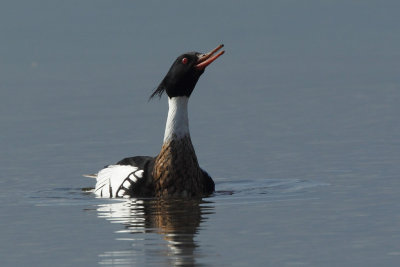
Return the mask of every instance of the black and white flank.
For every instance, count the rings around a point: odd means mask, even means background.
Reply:
[[[223,46],[222,44],[208,53],[189,52],[182,55],[177,58],[160,84],[150,97],[161,96],[165,92],[168,96],[169,107],[163,143],[160,153],[156,157],[138,156],[124,159],[113,165],[106,166],[94,176],[97,180],[94,192],[97,196],[110,198],[127,197],[200,197],[212,194],[215,188],[214,182],[207,172],[200,168],[190,137],[188,117],[188,102],[198,80],[203,73],[206,67],[225,52],[220,50]]]

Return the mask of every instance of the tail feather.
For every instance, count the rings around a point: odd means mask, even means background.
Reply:
[[[97,179],[97,174],[84,174],[81,176],[88,178],[92,178]]]

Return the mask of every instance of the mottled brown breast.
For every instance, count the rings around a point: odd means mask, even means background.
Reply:
[[[199,166],[195,152],[189,136],[179,139],[173,138],[169,141],[163,144],[160,154],[157,156],[152,174],[155,187],[155,195],[158,197],[184,197],[203,196],[203,174]]]

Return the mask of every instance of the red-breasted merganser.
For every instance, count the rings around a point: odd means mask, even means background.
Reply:
[[[158,87],[150,97],[161,96],[165,91],[168,96],[169,108],[163,143],[160,153],[156,157],[140,156],[126,158],[113,165],[106,166],[95,175],[97,181],[94,192],[97,196],[110,198],[123,197],[200,197],[212,194],[215,189],[215,185],[208,173],[200,168],[190,137],[188,121],[188,100],[198,80],[203,73],[206,67],[225,52],[219,51],[223,46],[222,44],[208,53],[189,52],[178,57],[172,65],[169,71]]]

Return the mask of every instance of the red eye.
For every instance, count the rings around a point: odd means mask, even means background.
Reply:
[[[183,58],[181,62],[184,64],[187,64],[188,63],[188,59],[187,58]]]

